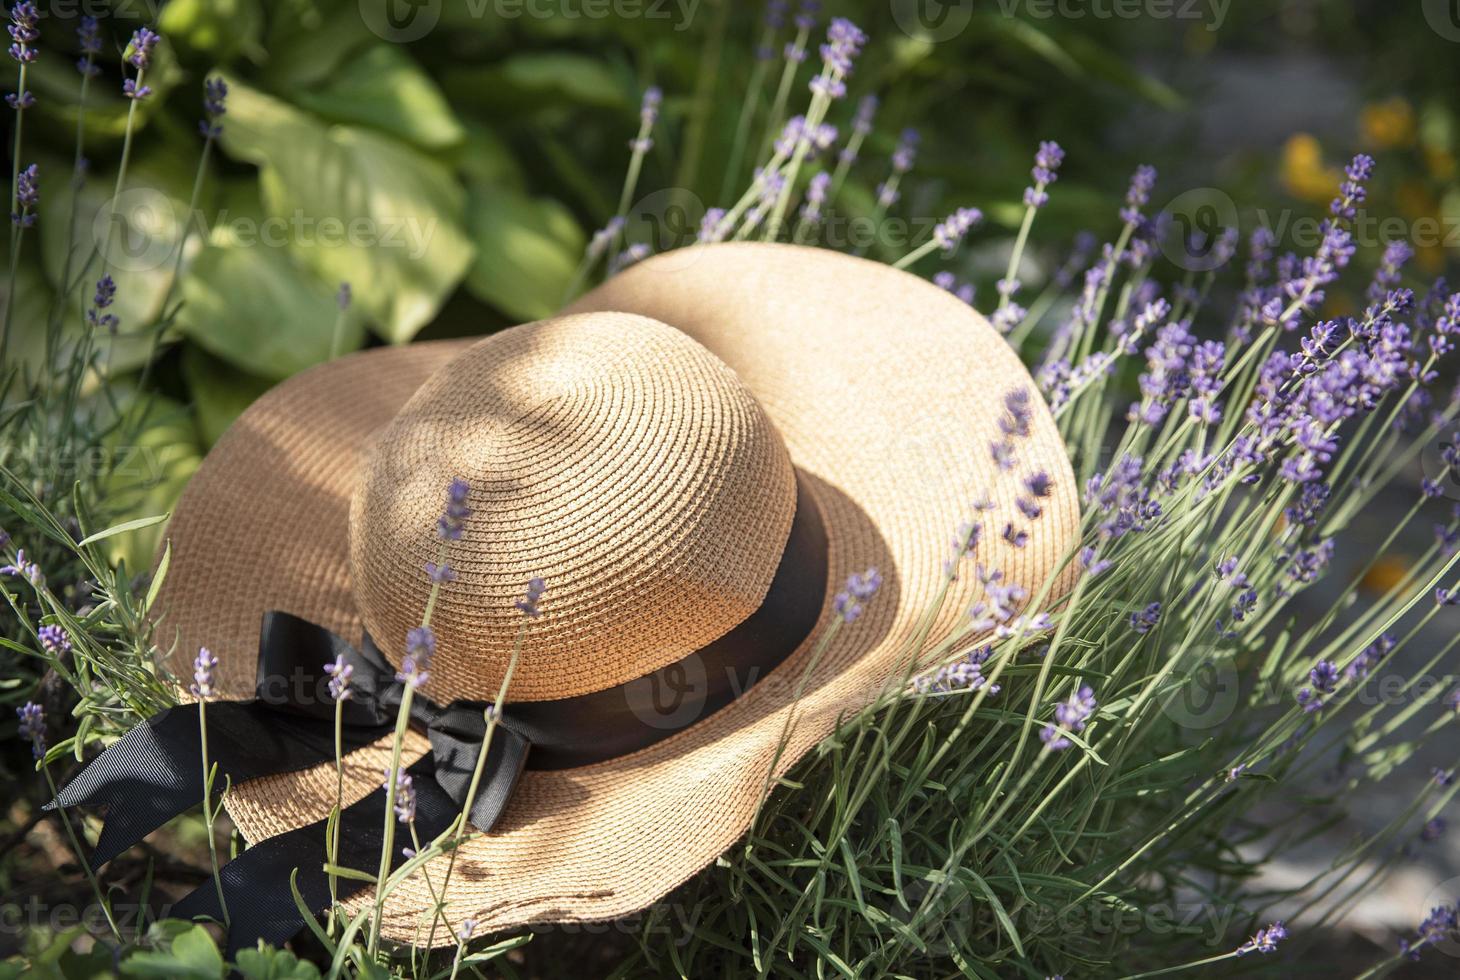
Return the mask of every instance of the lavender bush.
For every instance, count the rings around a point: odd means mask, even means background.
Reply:
[[[1394,787],[1423,745],[1453,743],[1460,702],[1452,647],[1431,639],[1459,600],[1460,512],[1446,499],[1460,483],[1456,399],[1441,375],[1460,329],[1460,293],[1410,280],[1406,248],[1391,247],[1354,315],[1328,316],[1326,297],[1354,268],[1353,227],[1374,163],[1355,156],[1335,193],[1321,243],[1311,254],[1280,254],[1264,229],[1249,236],[1239,274],[1235,230],[1208,243],[1222,260],[1197,273],[1165,268],[1154,169],[1141,167],[1111,211],[1114,239],[1097,248],[1085,243],[1042,284],[1028,253],[1037,216],[1058,193],[1064,150],[1047,141],[1036,148],[1008,263],[982,310],[1034,368],[1038,388],[1003,393],[1002,438],[984,449],[1019,490],[1019,519],[994,527],[977,501],[950,537],[944,579],[977,576],[983,596],[967,612],[970,637],[908,651],[915,666],[767,794],[754,828],[717,863],[619,931],[625,941],[581,943],[568,934],[484,936],[448,900],[453,851],[471,831],[463,819],[434,842],[416,838],[411,780],[399,763],[411,691],[430,682],[432,607],[467,512],[465,485],[445,487],[438,557],[420,571],[434,586],[420,623],[395,651],[407,693],[397,728],[376,900],[352,921],[334,911],[306,943],[331,973],[455,976],[461,971],[764,976],[1124,976],[1293,970],[1360,899],[1444,833],[1454,768],[1436,769],[1387,826],[1352,841],[1314,877],[1294,882],[1266,874],[1286,851],[1324,832],[1338,814]],[[43,778],[173,699],[145,618],[167,557],[142,595],[98,547],[147,520],[91,531],[95,486],[74,499],[5,471],[4,502],[24,523],[4,545],[3,587],[17,626],[7,642],[47,668],[79,699],[76,730],[52,745],[43,706],[26,701],[16,721]],[[854,101],[865,34],[852,22],[772,5],[761,39],[769,55],[737,124],[731,173],[747,158],[746,189],[704,208],[692,241],[785,240],[822,245],[854,172],[874,173],[876,221],[895,215],[917,175],[917,134],[896,136],[887,159],[866,150],[877,125],[873,93]],[[1033,397],[1051,405],[1084,492],[1081,538],[1062,562],[1079,573],[1069,595],[1002,578],[979,564],[980,543],[996,535],[1019,547],[1038,534],[1050,478],[1017,465]],[[71,378],[49,412],[27,412],[11,438],[98,440],[98,419],[132,426],[148,401],[120,399],[105,412],[82,378],[113,379],[107,351],[91,339],[116,328],[106,248],[82,260],[67,282],[86,300],[86,340],[50,350]],[[94,944],[74,932],[36,941],[12,966],[68,960],[63,972],[110,968],[114,948],[125,971],[221,974],[226,966],[203,928],[166,922],[128,931],[115,921],[105,879],[88,881],[110,927]],[[629,219],[648,153],[662,140],[664,94],[646,88],[616,213],[586,245],[568,294],[663,247]],[[893,261],[975,303],[959,251],[984,215],[964,204]],[[21,3],[12,14],[17,156],[12,175],[11,271],[35,216],[35,173],[20,165],[32,13]],[[419,872],[439,898],[423,925],[448,951],[432,956],[381,941],[380,914],[394,885]],[[1454,955],[1457,894],[1422,912],[1369,974]],[[1378,497],[1418,483],[1407,510],[1382,541],[1354,541],[1353,526]],[[126,54],[128,119],[147,98],[156,35],[139,30]],[[854,576],[836,596],[833,630],[854,629],[865,605],[880,601],[876,569]],[[1401,534],[1429,525],[1431,542],[1413,562],[1375,589],[1370,572]],[[320,970],[286,952],[261,948],[234,964],[243,974],[316,976]],[[228,126],[226,86],[208,81],[199,178]],[[517,604],[523,630],[552,613],[551,584],[534,578]],[[207,699],[214,660],[199,651],[193,693]],[[83,851],[87,820],[62,812],[63,832]],[[55,593],[56,571],[35,560],[41,543],[75,586]],[[350,673],[341,663],[330,685],[338,704],[350,696]],[[411,857],[392,873],[389,853],[408,836]],[[1319,608],[1302,600],[1319,582],[1332,598]],[[211,801],[203,818],[209,849],[217,849]],[[83,35],[83,85],[97,51]],[[125,149],[113,199],[128,188]],[[12,287],[6,316],[25,301]]]

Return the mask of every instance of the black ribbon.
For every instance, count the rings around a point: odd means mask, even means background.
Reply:
[[[306,769],[335,759],[335,703],[329,696],[325,666],[342,656],[354,669],[342,716],[341,744],[347,755],[392,733],[404,690],[392,667],[367,633],[359,649],[327,629],[284,612],[270,611],[262,619],[255,699],[182,705],[160,712],[110,746],[69,783],[46,808],[106,805],[107,816],[90,861],[93,871],[204,798],[199,710],[206,712],[209,763],[234,785],[263,776]],[[827,541],[817,508],[802,491],[780,566],[760,607],[737,627],[683,659],[625,684],[589,694],[550,701],[508,703],[502,708],[468,818],[480,831],[492,830],[505,809],[523,769],[564,769],[596,763],[646,748],[730,704],[799,647],[819,619],[827,583]],[[325,868],[327,819],[256,843],[220,871],[229,920],[229,956],[261,939],[284,943],[304,925],[290,892],[291,874],[306,905],[316,913],[331,903]],[[411,723],[427,734],[433,750],[409,767],[416,795],[415,832],[423,845],[445,831],[461,812],[486,731],[483,702],[456,701],[440,707],[417,691],[412,700]],[[339,866],[374,870],[379,860],[387,795],[383,786],[341,811]],[[176,916],[224,918],[212,881],[200,886],[172,909]],[[335,879],[341,899],[365,886],[352,878]],[[399,846],[392,866],[405,859]]]

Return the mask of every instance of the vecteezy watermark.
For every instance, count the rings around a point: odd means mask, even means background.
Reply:
[[[336,248],[340,247],[401,249],[412,262],[425,257],[438,225],[437,217],[422,219],[413,215],[384,221],[370,216],[343,217],[310,215],[298,209],[287,215],[254,216],[234,215],[224,209],[211,219],[200,210],[186,216],[186,209],[156,189],[136,187],[98,204],[90,221],[96,250],[105,257],[107,267],[129,272],[152,271],[174,262],[183,239],[185,217],[189,216],[195,240],[207,241],[215,230],[223,230],[234,246],[280,248]]]
[[[1207,649],[1198,649],[1182,659],[1191,666],[1173,673],[1173,681],[1161,695],[1160,706],[1163,713],[1180,727],[1199,732],[1216,728],[1229,720],[1237,709],[1240,692],[1240,679],[1229,654]]]
[[[487,19],[511,21],[522,19],[543,20],[650,20],[666,22],[675,32],[687,30],[691,25],[702,0],[450,0],[462,5],[455,10],[475,20]],[[397,43],[408,43],[422,39],[439,25],[443,11],[443,0],[358,0],[359,12],[367,28],[381,39]]]
[[[40,20],[53,19],[60,21],[73,21],[85,16],[92,17],[100,21],[110,18],[148,23],[156,21],[160,11],[162,0],[44,0],[36,5]]]
[[[971,21],[975,0],[891,0],[891,12],[894,22],[902,32],[912,38],[936,43],[948,40],[962,33]]]
[[[101,937],[111,933],[106,910],[99,904],[49,903],[34,894],[21,901],[13,901],[0,904],[0,935],[14,937],[29,935],[42,928],[54,933],[80,926],[93,936]],[[148,923],[167,917],[171,909],[171,904],[151,908],[135,902],[108,903],[112,919],[124,935],[141,935]]]
[[[997,0],[1000,11],[1006,18],[1022,15],[1037,20],[1070,19],[1122,20],[1133,21],[1142,19],[1195,21],[1203,24],[1206,30],[1214,32],[1222,28],[1233,0]]]
[[[1194,272],[1213,271],[1228,261],[1232,254],[1230,248],[1224,247],[1224,236],[1237,234],[1240,219],[1236,205],[1230,196],[1215,188],[1191,189],[1179,195],[1167,204],[1159,214],[1157,223],[1161,231],[1158,240],[1163,255],[1175,266]]]
[[[1421,6],[1424,18],[1435,33],[1445,40],[1460,43],[1460,0],[1421,0]]]

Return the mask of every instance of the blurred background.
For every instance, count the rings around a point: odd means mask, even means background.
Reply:
[[[51,0],[43,3],[21,161],[41,173],[39,220],[18,254],[2,256],[14,307],[9,352],[38,376],[47,371],[47,323],[80,333],[91,291],[71,279],[80,253],[115,235],[116,329],[98,338],[115,381],[106,395],[112,413],[146,402],[145,431],[107,461],[5,451],[44,499],[80,480],[100,479],[107,523],[167,512],[203,454],[252,399],[286,376],[363,346],[481,333],[551,314],[578,285],[590,237],[616,214],[644,90],[664,90],[660,127],[627,211],[627,239],[657,251],[692,241],[706,207],[730,205],[748,183],[762,140],[734,149],[742,119],[764,123],[799,10],[723,0]],[[1008,259],[1037,142],[1058,139],[1069,155],[1034,235],[1025,285],[1051,282],[1082,231],[1109,237],[1131,172],[1145,162],[1161,172],[1151,208],[1185,233],[1269,228],[1282,250],[1310,251],[1345,162],[1357,151],[1377,158],[1375,188],[1357,224],[1361,268],[1374,268],[1388,241],[1409,242],[1424,280],[1456,272],[1460,227],[1456,94],[1460,85],[1460,3],[1447,0],[886,0],[826,4],[815,16],[848,15],[871,36],[836,122],[846,133],[857,98],[875,93],[882,103],[836,204],[849,232],[864,218],[873,233],[855,249],[892,261],[955,206],[979,206],[989,218],[954,260],[958,279],[974,284],[983,310]],[[136,106],[126,187],[110,222],[110,201],[132,103],[122,97],[118,53],[144,24],[164,35],[147,77],[154,96]],[[199,179],[204,79],[217,74],[230,88],[222,135]],[[5,824],[0,888],[27,878],[12,849],[34,826],[35,807],[17,801]],[[97,17],[103,45],[81,115],[77,30],[83,13]],[[890,209],[876,203],[906,129],[918,131],[917,157]],[[117,538],[115,557],[136,574],[149,568],[160,527]],[[3,698],[32,689],[19,662],[6,664]],[[1364,296],[1337,290],[1327,299],[1333,314],[1357,311]],[[1,763],[12,777],[30,762],[13,738]],[[1387,926],[1383,894],[1354,926]],[[1456,853],[1437,854],[1435,873],[1460,874]],[[1168,275],[1192,267],[1175,244]],[[84,171],[97,178],[73,182],[80,137]],[[1394,885],[1424,893],[1433,875]]]

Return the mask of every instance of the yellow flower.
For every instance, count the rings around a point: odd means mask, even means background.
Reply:
[[[1414,142],[1416,131],[1415,113],[1412,107],[1404,98],[1397,97],[1365,105],[1361,111],[1360,120],[1361,132],[1366,143],[1378,149],[1389,149],[1408,146]]]
[[[1290,194],[1301,199],[1317,202],[1325,202],[1334,196],[1342,177],[1336,167],[1325,167],[1322,158],[1322,148],[1317,139],[1310,134],[1298,133],[1289,138],[1283,147],[1280,164],[1280,174],[1283,185]]]

